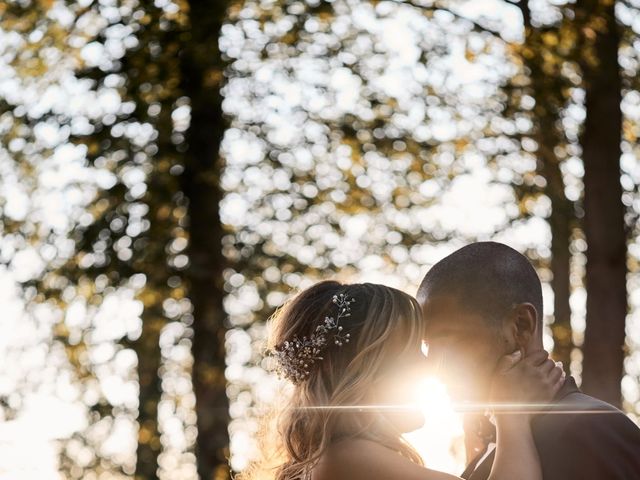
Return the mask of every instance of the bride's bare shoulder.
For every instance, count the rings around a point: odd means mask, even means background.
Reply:
[[[325,451],[313,471],[312,480],[394,480],[401,478],[408,480],[459,480],[456,477],[424,468],[412,462],[391,449],[372,441],[364,439],[346,439],[334,443]]]

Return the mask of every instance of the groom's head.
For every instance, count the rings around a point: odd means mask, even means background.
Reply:
[[[500,357],[519,348],[526,353],[542,349],[542,320],[543,304],[540,280],[528,259],[512,248],[498,242],[477,242],[459,249],[436,263],[425,276],[418,290],[417,298],[422,307],[427,327],[426,338],[433,367],[447,383],[451,394],[459,399],[485,400],[491,376]]]

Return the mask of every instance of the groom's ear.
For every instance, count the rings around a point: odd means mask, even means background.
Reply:
[[[513,308],[512,317],[515,339],[519,346],[526,349],[531,343],[537,332],[537,313],[535,307],[529,303],[522,303],[517,305]]]

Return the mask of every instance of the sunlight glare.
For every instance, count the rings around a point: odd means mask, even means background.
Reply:
[[[422,406],[425,422],[422,428],[402,435],[421,455],[427,467],[447,472],[453,474],[459,474],[464,468],[465,457],[462,421],[462,415],[454,411],[453,407],[444,385],[434,377],[427,377],[418,384],[416,401]]]

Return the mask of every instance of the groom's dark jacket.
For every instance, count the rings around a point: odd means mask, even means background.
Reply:
[[[611,405],[584,394],[578,389],[573,378],[569,376],[564,385],[558,393],[547,411],[534,416],[531,423],[533,436],[540,456],[544,480],[640,480],[640,429],[622,412]],[[487,480],[494,460],[495,450],[476,466],[485,453],[486,448],[469,465],[461,477],[470,480]]]

